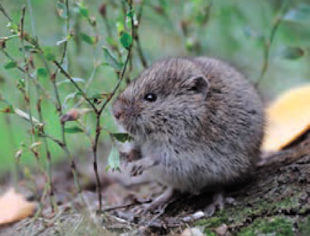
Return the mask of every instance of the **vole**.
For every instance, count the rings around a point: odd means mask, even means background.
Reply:
[[[247,177],[260,155],[260,148],[263,136],[264,116],[262,101],[252,84],[239,72],[231,66],[220,60],[205,57],[183,58],[176,57],[158,61],[144,71],[117,97],[112,107],[113,113],[117,121],[134,139],[133,153],[140,153],[141,158],[153,179],[167,186],[167,190],[153,202],[152,207],[157,206],[168,200],[173,194],[173,190],[197,194],[210,186],[225,186]],[[217,206],[222,207],[222,196],[217,193],[213,207]]]

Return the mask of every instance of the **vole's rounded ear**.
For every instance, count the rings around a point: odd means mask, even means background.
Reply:
[[[209,82],[207,78],[205,76],[201,75],[197,75],[193,76],[189,79],[187,84],[188,86],[188,90],[193,91],[197,93],[201,93],[205,96],[207,95],[209,87]]]

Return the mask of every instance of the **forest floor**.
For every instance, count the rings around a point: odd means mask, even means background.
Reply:
[[[32,192],[28,180],[19,181],[18,190],[30,200],[37,202],[37,209],[42,209],[36,215],[13,224],[5,225],[0,227],[0,235],[155,235],[165,234],[174,235],[262,235],[310,235],[310,138],[301,141],[283,152],[278,156],[269,160],[266,166],[257,169],[253,178],[243,185],[228,191],[227,196],[234,200],[226,204],[224,210],[219,210],[211,217],[207,217],[203,210],[211,202],[212,194],[206,193],[198,196],[180,195],[162,211],[157,213],[143,212],[143,206],[161,193],[165,188],[154,183],[132,188],[123,187],[113,180],[106,174],[102,176],[103,211],[98,212],[98,200],[96,192],[96,183],[92,169],[92,163],[85,157],[89,154],[80,152],[77,164],[82,191],[79,195],[74,186],[69,162],[56,163],[53,169],[53,178],[57,208],[53,213],[47,198],[41,199],[46,180],[42,175],[34,171],[33,180],[37,190]],[[6,174],[5,174],[0,180],[0,191],[9,188]]]

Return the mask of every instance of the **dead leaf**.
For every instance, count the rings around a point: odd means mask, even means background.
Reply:
[[[268,152],[276,151],[280,150],[291,143],[297,139],[305,133],[310,130],[310,85],[301,87],[290,90],[282,95],[268,106],[266,110],[267,121],[267,125],[265,131],[265,136],[263,141],[262,150]]]
[[[225,224],[223,224],[221,225],[215,229],[215,232],[218,234],[216,235],[222,236],[226,234],[228,229],[228,226]]]
[[[66,114],[62,115],[61,120],[62,123],[64,123],[68,121],[74,121],[78,119],[83,115],[91,111],[91,109],[83,108],[85,109],[78,109],[72,108],[74,109],[69,110]]]
[[[18,221],[32,215],[35,209],[35,204],[27,201],[28,200],[25,200],[24,196],[18,193],[12,188],[5,193],[5,194],[0,197],[0,225],[1,225]]]
[[[204,234],[201,230],[200,228],[196,227],[192,228],[188,228],[184,230],[180,236],[203,236]]]

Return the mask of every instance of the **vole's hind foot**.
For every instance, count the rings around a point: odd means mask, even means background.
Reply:
[[[204,211],[207,217],[209,217],[213,216],[217,209],[220,210],[224,209],[225,203],[229,204],[230,205],[236,205],[236,202],[234,198],[230,197],[225,198],[223,193],[215,193],[213,197],[213,202],[208,205],[205,209]]]
[[[216,211],[217,207],[220,210],[224,209],[224,205],[225,201],[223,195],[223,193],[216,193],[213,197],[213,202],[211,203],[206,207],[204,211],[205,211],[206,216],[210,217],[213,216]]]
[[[174,190],[171,188],[167,188],[162,194],[157,197],[150,203],[144,204],[142,210],[141,208],[135,213],[140,214],[147,213],[147,212],[164,213],[164,212],[166,208],[173,199],[174,194]]]

